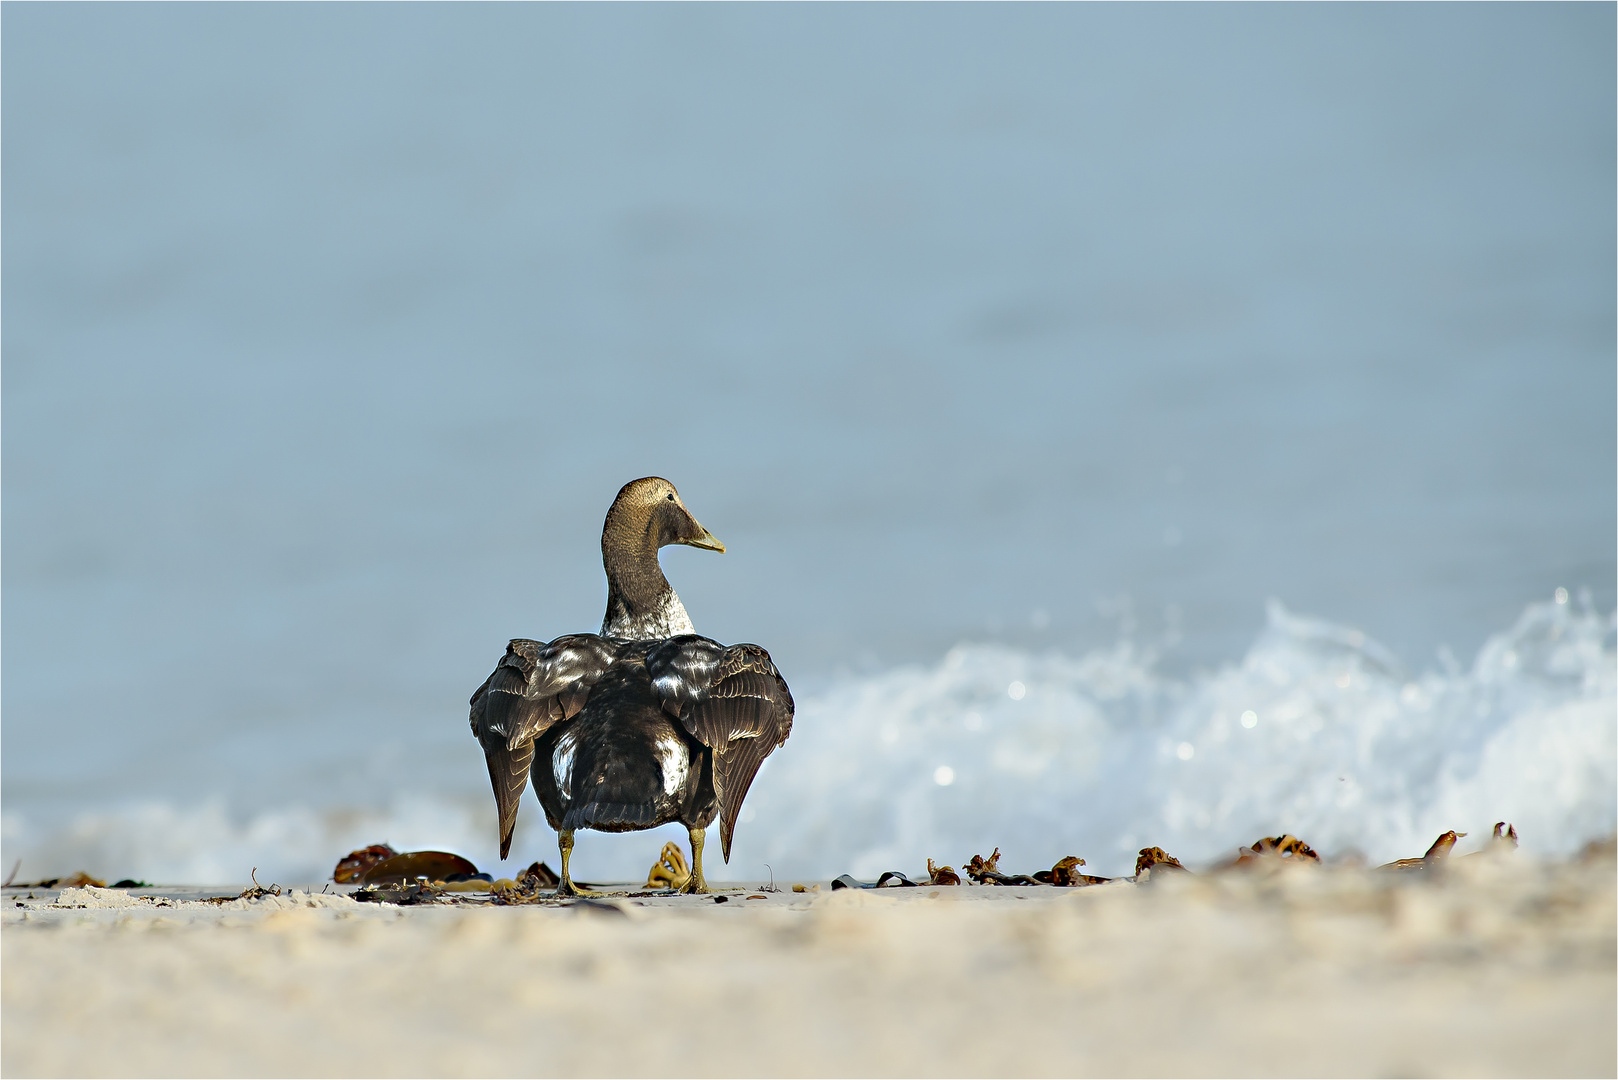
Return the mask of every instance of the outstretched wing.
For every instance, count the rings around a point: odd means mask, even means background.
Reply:
[[[563,636],[548,644],[524,639],[513,639],[495,670],[470,699],[470,721],[473,732],[483,747],[498,808],[502,860],[508,855],[522,792],[526,787],[536,739],[551,725],[574,716],[583,706],[591,688],[616,661],[620,645],[591,633]]]
[[[719,804],[723,855],[728,862],[735,823],[745,796],[763,761],[789,737],[795,707],[789,690],[764,648],[749,643],[726,647],[698,635],[681,635],[660,644],[648,652],[646,662],[653,688],[666,712],[678,718],[689,733],[714,751],[714,783]]]

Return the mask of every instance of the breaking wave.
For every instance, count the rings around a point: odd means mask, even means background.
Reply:
[[[1325,854],[1360,853],[1376,862],[1421,853],[1439,832],[1452,828],[1486,834],[1496,820],[1513,820],[1529,849],[1562,853],[1614,830],[1618,794],[1613,619],[1567,603],[1531,604],[1511,629],[1488,640],[1470,669],[1409,675],[1387,651],[1358,631],[1292,614],[1272,601],[1266,626],[1241,663],[1183,681],[1160,676],[1151,653],[1127,642],[1076,659],[989,646],[957,646],[936,666],[907,668],[848,682],[801,706],[793,737],[749,799],[754,818],[739,832],[735,859],[799,873],[872,875],[888,868],[915,869],[929,857],[954,863],[999,845],[1009,865],[1026,872],[1076,853],[1102,874],[1131,873],[1137,849],[1155,844],[1188,861],[1214,860],[1261,836],[1295,832]]]
[[[1422,852],[1437,833],[1452,828],[1484,835],[1495,820],[1515,822],[1526,850],[1561,854],[1614,831],[1618,808],[1618,703],[1613,618],[1571,603],[1529,605],[1514,626],[1488,640],[1470,667],[1414,673],[1361,632],[1270,606],[1266,626],[1241,662],[1184,679],[1158,673],[1153,650],[1128,641],[1077,658],[990,645],[960,645],[935,664],[843,679],[800,701],[793,737],[765,766],[744,810],[729,870],[711,867],[712,878],[802,878],[921,869],[928,857],[953,864],[1000,846],[1007,866],[1027,872],[1075,853],[1101,874],[1129,873],[1138,847],[1160,845],[1189,863],[1214,861],[1259,836],[1295,832],[1328,857],[1357,853],[1377,862]],[[361,807],[286,805],[247,813],[213,802],[184,808],[161,802],[95,809],[57,826],[7,811],[1,837],[8,861],[23,857],[32,876],[84,868],[156,881],[238,883],[256,866],[261,880],[321,881],[342,852],[384,838],[401,847],[461,850],[485,868],[495,868],[493,808],[484,788],[469,787]],[[574,860],[581,879],[628,880],[644,874],[664,840],[684,833],[667,826],[653,834],[582,835]],[[524,808],[514,860],[554,859],[554,840],[530,798]]]

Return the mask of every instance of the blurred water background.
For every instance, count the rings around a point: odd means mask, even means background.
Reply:
[[[914,870],[999,845],[1019,870],[1080,853],[1101,873],[1126,873],[1144,843],[1203,861],[1285,829],[1334,854],[1417,855],[1437,831],[1516,819],[1530,848],[1564,851],[1614,828],[1615,342],[1613,6],[5,5],[3,25],[3,861],[27,878],[79,869],[158,880],[311,879],[359,843],[454,847],[496,870],[492,800],[464,704],[510,638],[596,629],[602,613],[599,523],[623,481],[663,474],[730,553],[668,549],[663,562],[702,633],[766,645],[799,695],[798,728],[755,785],[727,877]],[[581,837],[575,866],[585,878],[641,874],[665,836]],[[530,800],[508,870],[556,849]]]

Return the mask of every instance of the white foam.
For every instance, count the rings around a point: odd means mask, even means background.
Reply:
[[[1495,820],[1515,821],[1528,849],[1562,853],[1613,831],[1615,820],[1615,670],[1611,617],[1554,603],[1532,604],[1511,629],[1488,640],[1470,671],[1405,674],[1396,658],[1356,630],[1290,614],[1272,602],[1267,626],[1241,663],[1179,681],[1155,673],[1152,654],[1126,643],[1076,659],[989,646],[957,646],[936,666],[906,668],[848,682],[801,704],[792,739],[769,763],[749,799],[757,816],[738,836],[732,863],[744,874],[765,861],[788,876],[916,868],[928,857],[954,863],[999,845],[1011,866],[1033,869],[1068,854],[1082,855],[1101,873],[1127,873],[1139,847],[1156,844],[1187,860],[1214,860],[1261,836],[1293,831],[1327,854],[1357,850],[1378,861],[1420,853],[1446,828],[1486,834]],[[941,769],[951,770],[952,784],[935,782]]]

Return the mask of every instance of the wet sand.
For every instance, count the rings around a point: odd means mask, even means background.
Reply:
[[[1618,1069],[1615,867],[1610,857],[1542,864],[1521,853],[1509,859],[1457,859],[1436,876],[1290,866],[1073,889],[974,886],[801,893],[727,889],[725,897],[657,897],[529,906],[380,906],[317,891],[212,905],[193,897],[227,890],[6,890],[0,938],[3,1009],[0,1066],[7,1075],[1075,1075],[1612,1076]]]

